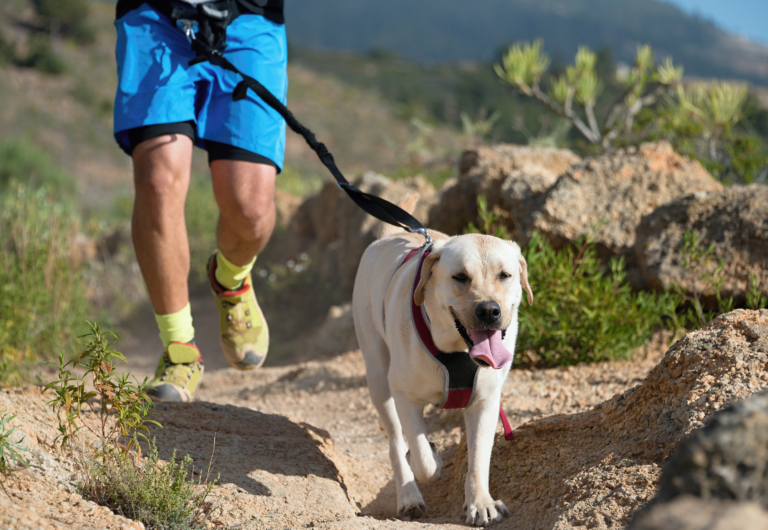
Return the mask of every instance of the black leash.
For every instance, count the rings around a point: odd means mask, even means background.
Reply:
[[[212,64],[240,75],[243,80],[234,88],[233,101],[246,99],[248,87],[273,109],[279,113],[293,131],[301,135],[337,181],[337,185],[365,212],[382,221],[402,228],[410,232],[417,232],[429,238],[426,229],[417,219],[396,205],[377,196],[363,192],[348,182],[337,166],[333,157],[324,144],[316,139],[314,133],[301,124],[285,105],[257,80],[243,73],[228,60],[224,56],[222,52],[226,45],[226,26],[239,14],[235,0],[198,5],[196,9],[189,9],[174,7],[170,15],[171,20],[183,22],[185,33],[197,55],[189,64],[191,66],[207,60]],[[198,23],[198,32],[194,32],[193,21]]]

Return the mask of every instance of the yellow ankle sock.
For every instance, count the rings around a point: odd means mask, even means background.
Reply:
[[[188,303],[184,308],[177,312],[165,315],[159,315],[155,313],[156,320],[160,333],[160,337],[166,350],[170,342],[178,342],[187,343],[194,340],[194,330],[190,304]]]
[[[256,260],[256,256],[248,265],[240,266],[232,263],[220,252],[216,255],[217,266],[215,272],[216,281],[223,287],[227,289],[235,289],[240,286],[251,270]]]

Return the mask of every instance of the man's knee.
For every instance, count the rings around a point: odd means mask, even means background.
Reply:
[[[275,185],[276,171],[273,167],[260,164],[247,164],[230,161],[216,161],[220,162],[230,162],[211,169],[214,173],[214,188],[222,217],[230,228],[237,232],[240,237],[249,240],[258,240],[269,237],[275,224]]]
[[[175,199],[183,202],[189,184],[192,146],[189,137],[174,134],[161,136],[147,140],[137,145],[133,152],[134,172],[134,180],[137,196],[163,200]]]

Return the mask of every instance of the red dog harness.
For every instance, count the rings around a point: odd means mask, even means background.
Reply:
[[[398,269],[423,249],[413,284],[411,296],[411,309],[412,321],[417,335],[424,349],[429,353],[431,358],[441,367],[445,375],[445,383],[444,398],[439,408],[449,409],[465,408],[471,404],[475,391],[479,366],[470,358],[469,354],[464,352],[446,353],[439,350],[433,340],[430,327],[423,306],[417,306],[414,300],[414,295],[421,276],[424,260],[431,252],[423,247],[410,251],[399,265]],[[514,440],[514,434],[504,411],[500,405],[499,413],[503,426],[505,439]]]

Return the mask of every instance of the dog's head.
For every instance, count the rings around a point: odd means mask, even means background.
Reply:
[[[528,303],[532,305],[533,295],[528,283],[526,262],[517,243],[485,235],[470,234],[436,242],[434,251],[424,261],[421,277],[414,293],[414,302],[418,305],[425,304],[432,324],[432,334],[437,346],[445,351],[455,351],[465,343],[475,361],[499,368],[512,360],[512,355],[501,342],[508,329],[517,334],[517,311],[522,301],[523,289],[527,294]]]

